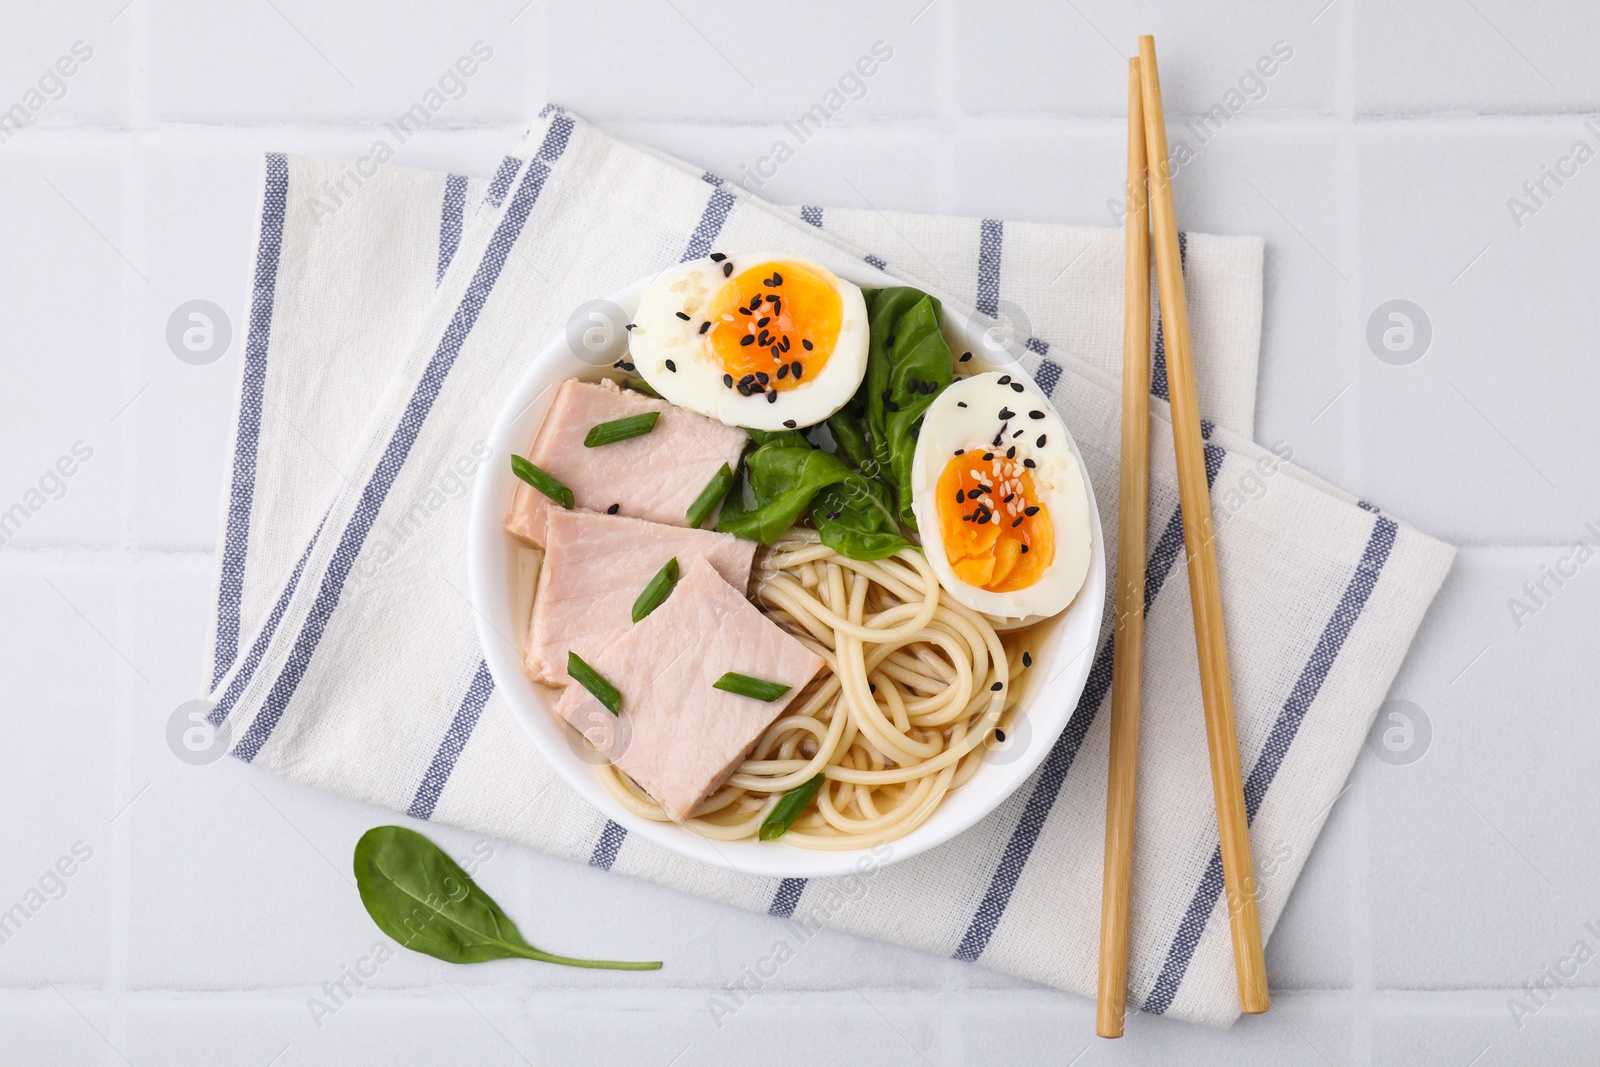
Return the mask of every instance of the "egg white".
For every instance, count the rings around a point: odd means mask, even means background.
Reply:
[[[1045,395],[1023,376],[989,372],[958,380],[938,395],[924,416],[913,460],[911,479],[914,512],[927,557],[946,593],[964,606],[997,617],[1015,619],[1052,616],[1067,608],[1081,588],[1087,575],[1092,548],[1087,495],[1080,466],[1069,446],[1065,426]],[[1020,471],[1024,458],[1034,459],[1032,478],[1038,503],[1047,509],[1054,528],[1055,556],[1037,582],[1023,589],[999,592],[971,585],[956,575],[947,558],[936,498],[938,480],[957,449],[995,451],[998,462],[1015,464]],[[998,448],[992,442],[1002,423],[999,414],[1003,408],[1015,413]],[[1006,461],[1002,453],[1013,444],[1018,449],[1014,460]],[[1043,419],[1030,418],[1029,411],[1043,411]],[[1035,444],[1041,433],[1047,442],[1041,447]],[[1019,381],[1024,388],[1019,393],[1012,386]]]
[[[701,259],[670,268],[653,281],[643,294],[629,335],[630,358],[640,375],[667,401],[734,426],[771,431],[818,424],[840,409],[854,395],[866,370],[869,334],[867,312],[861,289],[818,264],[798,257],[775,254],[743,254],[729,257],[724,263]],[[722,286],[732,280],[723,273],[727,263],[733,263],[732,278],[764,262],[789,262],[799,264],[832,281],[843,303],[839,335],[827,363],[792,389],[776,392],[778,399],[770,403],[764,393],[745,396],[723,384],[724,370],[711,345],[709,334],[698,333]],[[721,328],[737,327],[738,323],[724,323]]]

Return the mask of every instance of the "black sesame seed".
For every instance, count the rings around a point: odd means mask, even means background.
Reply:
[[[702,335],[708,331],[712,324],[709,320],[703,322],[698,332]]]
[[[756,342],[753,335],[746,334],[745,336],[741,337],[740,344],[742,346],[747,346]]]
[[[996,728],[994,732],[994,737],[997,742],[1002,743],[1006,740],[1006,735],[1003,729]]]
[[[1011,524],[1012,528],[1019,526],[1024,520],[1026,516],[1018,516]]]
[[[791,429],[795,428],[797,424],[795,420],[792,419],[784,420],[783,425],[787,428]]]
[[[1004,687],[1004,683],[997,681],[990,686],[991,691],[1001,691]]]
[[[614,503],[607,508],[607,514],[615,515],[619,512],[620,504]]]
[[[791,343],[788,335],[784,335],[780,346],[783,352],[787,353],[791,347]]]
[[[672,359],[665,360],[665,366],[668,371],[675,373],[676,369],[675,363]]]
[[[764,316],[757,320],[757,327],[766,327],[770,322],[770,316]]]
[[[957,406],[962,408],[966,408],[967,406],[966,402],[958,401]]]
[[[767,398],[769,404],[777,402],[777,394],[774,390],[774,392],[768,393]]]
[[[1038,506],[1029,506],[1024,509],[1024,515],[1028,517],[1036,515],[1040,510]]]
[[[1002,440],[1003,428],[1002,431],[997,433],[992,440],[992,443],[995,447],[999,446]]]
[[[723,384],[727,387],[732,387],[734,383],[732,376],[725,373],[723,376]]]
[[[791,372],[794,378],[797,380],[801,379],[803,369],[802,364],[798,361],[796,361],[791,364]]]
[[[1006,458],[1010,459],[1014,459],[1016,454],[1016,446],[1012,446],[1007,449]]]
[[[1046,435],[1040,435],[1036,442],[1036,446],[1041,448],[1045,446],[1047,439]]]
[[[631,372],[635,370],[636,366],[631,362],[625,361],[620,364],[621,369]]]
[[[828,513],[830,519],[839,519],[841,512],[836,510]],[[872,692],[876,692],[876,688],[874,684],[870,687]]]
[[[1029,551],[1029,547],[1026,543],[1020,546],[1020,553],[1025,554]]]
[[[884,405],[887,410],[891,412],[898,412],[900,409],[899,405],[895,402],[891,400],[885,400]]]
[[[678,318],[685,321],[690,321],[691,316],[684,312],[680,311],[675,313]]]
[[[637,325],[633,323],[628,323],[625,327],[625,331],[632,331]]]
[[[777,378],[782,379],[788,375],[789,369],[787,364],[780,366],[777,372]]]
[[[1030,418],[1035,419],[1043,419],[1045,416],[1044,412],[1040,410],[1031,410],[1029,413]]]
[[[728,258],[725,254],[718,252],[712,252],[709,257],[712,262],[722,262]]]
[[[1014,392],[1020,393],[1024,391],[1024,386],[1019,382],[1014,382],[1010,385]]]
[[[1036,466],[1035,462],[1030,458],[1025,458],[1023,462],[1024,462],[1024,466],[1031,469]]]
[[[959,358],[959,362],[968,362],[972,358],[972,354],[970,351],[962,354]]]
[[[770,347],[770,352],[775,360],[781,359],[783,351],[780,345],[772,344]]]
[[[1008,408],[1003,407],[999,413],[999,417],[1002,421],[1006,421],[1015,416],[1015,413]]]
[[[730,262],[725,262],[723,268],[723,272],[725,277],[731,276],[733,269],[733,264]]]
[[[738,309],[741,314],[748,316],[752,314],[751,310],[742,306]]]
[[[764,372],[756,372],[754,376],[757,381],[764,385],[770,381],[769,376]]]
[[[955,499],[957,503],[964,503],[966,498],[963,490],[958,489]]]
[[[1012,379],[1010,375],[1002,375],[998,380],[998,384],[1005,385],[1010,383]]]
[[[1025,651],[1021,656],[1022,663],[1025,668],[1032,666],[1033,660],[1030,653]]]
[[[965,450],[961,448],[957,448],[954,452],[954,456],[959,456],[963,454]]]
[[[807,351],[813,350],[813,343],[808,339],[802,339],[802,347]]]
[[[984,461],[992,461],[994,458],[994,453],[986,451],[983,456]]]
[[[1012,501],[1015,497],[1015,493],[1009,493],[1002,499],[1002,503],[1008,503]]]
[[[766,301],[775,305],[780,304],[781,298],[775,294],[766,294],[764,298]]]
[[[896,337],[894,334],[889,334],[886,341],[886,346],[891,347],[894,345]]]
[[[1011,436],[1013,440],[1019,438],[1023,435],[1025,431],[1020,429],[1014,432]]]

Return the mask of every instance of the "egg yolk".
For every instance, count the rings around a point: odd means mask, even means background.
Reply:
[[[967,584],[990,591],[1005,592],[1027,588],[1039,580],[1054,559],[1054,530],[1048,510],[1039,503],[1031,471],[1020,459],[1006,457],[1004,453],[981,447],[960,451],[947,462],[937,484],[937,511],[947,560],[957,576]]]
[[[833,279],[794,262],[767,262],[743,271],[726,281],[708,303],[706,315],[710,325],[707,329],[710,350],[724,370],[723,384],[746,395],[762,392],[790,390],[821,372],[832,353],[841,328],[844,304]]]

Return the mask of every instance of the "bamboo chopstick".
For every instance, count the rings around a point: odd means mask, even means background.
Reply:
[[[1178,478],[1210,762],[1241,1010],[1247,1014],[1267,1011],[1269,1001],[1231,689],[1202,434],[1172,192],[1157,62],[1153,36],[1140,37],[1142,102],[1151,191],[1151,209]]]
[[[1129,97],[1125,239],[1124,347],[1116,602],[1113,644],[1113,670],[1097,1018],[1097,1035],[1109,1038],[1121,1037],[1124,1030],[1142,658],[1148,482],[1148,431],[1150,376],[1150,318],[1148,202],[1139,58],[1129,59]]]

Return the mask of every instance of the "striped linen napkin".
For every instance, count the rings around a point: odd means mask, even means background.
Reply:
[[[303,782],[790,920],[904,944],[1091,996],[1096,982],[1111,654],[1110,609],[1083,698],[1039,770],[991,816],[941,849],[840,879],[774,879],[713,870],[635,838],[581,801],[540,760],[493,689],[466,598],[465,529],[470,477],[490,457],[483,438],[511,384],[580,304],[712,248],[860,257],[951,302],[1001,320],[1077,438],[1097,493],[1109,546],[1116,540],[1122,256],[1120,231],[771,205],[710,174],[621,142],[551,106],[488,180],[387,168],[365,176],[336,161],[267,155],[237,420],[223,505],[210,689],[232,755]],[[1184,245],[1238,717],[1264,930],[1270,934],[1427,606],[1450,566],[1453,550],[1294,467],[1291,448],[1251,442],[1262,298],[1260,240],[1189,235]],[[1145,1011],[1225,1026],[1238,1011],[1207,755],[1158,328],[1154,385],[1146,650],[1129,1002]]]

